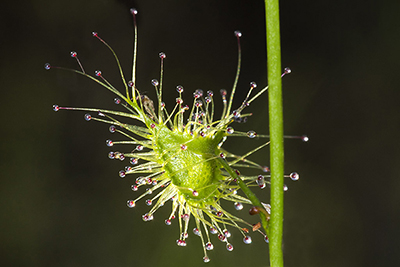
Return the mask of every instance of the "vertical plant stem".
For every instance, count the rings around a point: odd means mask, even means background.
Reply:
[[[267,48],[269,96],[269,115],[270,143],[271,186],[271,217],[269,225],[269,239],[270,265],[273,267],[283,267],[282,239],[283,217],[284,204],[283,197],[284,160],[283,139],[283,122],[282,99],[281,68],[280,34],[279,17],[279,0],[265,0]]]

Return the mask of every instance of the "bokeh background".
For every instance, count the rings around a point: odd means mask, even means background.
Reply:
[[[184,85],[186,101],[191,101],[191,92],[198,88],[206,90],[232,89],[238,53],[233,30],[242,30],[243,65],[235,104],[239,105],[253,80],[261,87],[266,84],[266,69],[264,10],[262,0],[202,1],[103,0],[95,1],[37,1],[3,2],[0,19],[1,48],[0,59],[1,92],[0,217],[0,266],[203,266],[200,240],[190,235],[187,248],[178,247],[175,243],[179,233],[177,223],[167,227],[164,222],[170,211],[169,207],[160,209],[152,222],[144,223],[140,217],[149,209],[143,202],[134,209],[126,208],[126,200],[137,196],[129,189],[135,177],[118,178],[118,172],[126,163],[108,160],[105,139],[119,139],[109,133],[107,125],[84,121],[82,112],[52,112],[52,105],[116,108],[111,94],[91,81],[73,73],[57,70],[45,71],[43,65],[47,62],[57,66],[77,68],[76,62],[69,56],[70,51],[77,51],[88,74],[99,68],[115,86],[121,87],[116,65],[110,52],[90,34],[96,30],[116,51],[127,76],[131,70],[132,44],[132,22],[129,7],[138,8],[139,45],[137,82],[140,89],[151,96],[154,92],[149,80],[159,77],[159,52],[166,52],[164,89],[166,103],[172,103],[176,96],[175,85]],[[282,65],[291,67],[293,73],[284,78],[285,133],[296,135],[306,134],[311,138],[307,144],[297,140],[285,140],[286,172],[297,171],[302,175],[298,182],[288,181],[289,190],[285,194],[284,251],[286,266],[399,266],[400,260],[397,251],[400,245],[399,214],[400,116],[399,112],[400,84],[397,74],[400,60],[399,1],[340,1],[281,1]],[[268,266],[268,249],[261,236],[253,234],[253,245],[244,245],[239,234],[233,230],[234,252],[228,252],[223,244],[214,239],[215,250],[210,253],[211,262],[206,266]],[[267,94],[247,109],[255,114],[244,124],[232,125],[236,129],[268,133]],[[241,138],[232,139],[225,144],[228,150],[242,154],[264,141]],[[269,153],[268,148],[251,156],[253,160],[268,165]],[[268,190],[257,191],[261,199],[268,203]],[[253,222],[257,219],[242,211],[240,215]]]

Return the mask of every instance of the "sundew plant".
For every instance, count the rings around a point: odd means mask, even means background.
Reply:
[[[122,107],[123,111],[106,110],[99,108],[78,108],[53,105],[54,111],[65,110],[75,110],[88,112],[83,117],[88,121],[93,120],[109,124],[109,132],[118,134],[123,140],[106,140],[106,145],[115,149],[108,154],[109,158],[127,162],[126,167],[118,172],[121,178],[133,177],[132,191],[138,192],[135,198],[127,201],[127,207],[133,208],[140,203],[150,206],[148,213],[141,215],[144,222],[158,219],[156,211],[168,201],[172,201],[172,209],[170,215],[163,219],[168,226],[174,223],[179,225],[179,235],[176,241],[178,246],[186,246],[186,239],[193,234],[200,238],[204,253],[203,262],[211,261],[206,251],[213,250],[215,240],[223,241],[228,251],[232,251],[234,246],[230,242],[231,235],[237,232],[241,235],[245,244],[250,244],[252,240],[251,233],[256,231],[268,243],[270,238],[269,222],[271,215],[271,205],[260,202],[248,187],[253,186],[263,189],[270,185],[270,168],[247,159],[248,156],[270,144],[270,136],[257,133],[253,131],[241,132],[235,131],[231,125],[233,122],[246,120],[252,113],[245,113],[245,109],[262,94],[267,91],[268,86],[258,90],[256,83],[250,82],[247,95],[240,106],[233,108],[233,101],[239,77],[241,64],[240,31],[234,31],[238,46],[238,60],[236,76],[231,93],[221,89],[219,93],[222,100],[217,101],[213,91],[209,90],[205,92],[199,88],[193,92],[193,102],[186,104],[183,100],[184,87],[180,85],[176,86],[176,103],[163,103],[163,93],[172,88],[163,88],[163,67],[166,56],[164,52],[159,53],[161,66],[159,80],[154,79],[150,82],[156,93],[156,99],[151,99],[143,93],[146,89],[137,88],[136,81],[137,31],[136,20],[137,11],[131,8],[134,24],[134,46],[132,76],[130,81],[126,79],[118,58],[113,49],[95,32],[91,33],[109,49],[116,61],[124,88],[118,89],[108,82],[100,70],[96,70],[93,76],[87,74],[75,51],[70,54],[76,60],[80,70],[67,69],[90,79],[112,92],[115,96],[114,102]],[[265,138],[263,144],[252,149],[244,155],[238,155],[223,148],[224,143],[228,137]],[[251,214],[260,214],[261,223],[250,223],[223,208],[230,201],[237,210],[242,210],[245,204],[249,205]],[[244,173],[245,168],[254,168],[260,170],[258,175],[249,176]],[[222,102],[223,111],[219,117],[214,111],[215,106]],[[299,180],[299,175],[294,172],[285,176],[295,180]],[[65,69],[45,63],[45,69]],[[279,79],[291,71],[287,67]],[[279,191],[284,192],[283,183]],[[306,141],[307,137],[298,137]]]

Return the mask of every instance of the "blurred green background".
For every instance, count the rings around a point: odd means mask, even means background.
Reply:
[[[52,112],[52,105],[116,108],[111,94],[84,77],[58,70],[45,71],[43,65],[47,62],[57,66],[77,68],[76,62],[69,56],[70,51],[77,51],[88,74],[100,68],[105,77],[121,89],[117,68],[110,52],[90,34],[95,30],[111,45],[119,56],[126,75],[130,76],[132,48],[132,23],[129,7],[138,8],[139,45],[137,82],[139,88],[151,96],[154,92],[149,80],[159,77],[159,51],[166,52],[164,90],[170,108],[176,96],[175,85],[184,85],[186,101],[191,101],[191,94],[195,89],[214,90],[219,105],[218,91],[222,88],[230,90],[235,76],[237,52],[234,30],[242,30],[243,65],[235,104],[239,106],[249,87],[249,82],[254,81],[262,88],[266,83],[266,68],[264,15],[263,1],[214,1],[208,0],[182,1],[122,1],[110,0],[88,1],[30,1],[3,3],[1,11],[1,112],[2,132],[0,171],[0,266],[204,266],[200,241],[191,235],[185,248],[176,246],[179,230],[177,223],[167,227],[164,222],[170,211],[168,205],[157,212],[154,221],[145,224],[140,217],[149,209],[143,202],[134,209],[127,209],[125,201],[138,195],[129,189],[135,177],[118,178],[118,172],[126,163],[108,160],[105,139],[119,139],[109,133],[107,125],[84,121],[82,112]],[[285,266],[398,266],[400,262],[397,250],[400,246],[399,209],[400,116],[399,111],[400,83],[396,73],[400,63],[399,1],[281,1],[282,65],[291,67],[293,73],[284,78],[285,133],[290,134],[306,134],[311,138],[307,144],[293,139],[285,142],[286,172],[298,171],[301,177],[299,182],[288,181],[289,190],[285,195],[284,246]],[[234,252],[226,252],[225,245],[214,239],[215,248],[209,255],[212,261],[206,266],[268,266],[267,246],[259,235],[253,234],[253,245],[244,245],[239,234],[232,229]],[[268,133],[267,95],[256,100],[247,110],[254,113],[247,123],[232,125],[236,129]],[[244,153],[264,140],[229,139],[225,147],[232,152]],[[251,155],[253,160],[268,165],[268,149]],[[261,199],[268,203],[268,190],[257,191]],[[239,214],[253,223],[256,219],[243,211]]]

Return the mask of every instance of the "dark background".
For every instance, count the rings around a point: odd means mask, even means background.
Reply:
[[[57,66],[78,68],[69,53],[76,50],[88,74],[100,68],[107,79],[121,89],[121,84],[115,62],[110,52],[90,34],[95,30],[111,45],[119,56],[126,75],[130,77],[132,46],[132,23],[129,7],[138,8],[139,43],[137,84],[139,88],[150,95],[154,92],[149,80],[159,77],[159,51],[166,52],[164,89],[166,103],[170,108],[176,96],[175,85],[183,84],[188,102],[194,89],[212,90],[231,89],[234,78],[238,52],[233,30],[242,30],[243,65],[235,105],[239,105],[248,90],[250,81],[256,81],[261,89],[266,83],[266,70],[264,9],[262,1],[210,1],[118,1],[114,0],[72,1],[42,1],[8,2],[2,7],[0,28],[1,38],[1,83],[0,240],[0,266],[204,266],[200,241],[191,235],[185,248],[175,246],[179,232],[177,223],[167,227],[164,222],[170,211],[169,207],[160,208],[152,222],[144,223],[140,217],[149,209],[143,202],[134,209],[126,208],[126,200],[137,196],[129,189],[134,177],[118,178],[118,172],[126,163],[108,160],[104,140],[112,137],[106,124],[84,121],[82,112],[52,112],[52,105],[116,108],[111,94],[88,79],[69,72],[55,70],[45,71],[43,65],[47,62]],[[293,73],[283,79],[285,128],[287,134],[307,134],[311,141],[285,140],[286,172],[297,171],[302,175],[299,182],[288,181],[289,190],[285,195],[284,246],[285,266],[399,266],[399,182],[398,166],[400,159],[398,135],[400,128],[399,102],[400,92],[398,73],[400,58],[399,1],[281,1],[282,65],[291,67]],[[268,249],[261,236],[253,234],[253,245],[244,245],[238,232],[232,230],[235,252],[227,252],[223,243],[213,239],[215,249],[209,253],[211,260],[206,266],[268,266]],[[246,124],[233,124],[234,129],[251,130],[268,133],[267,94],[247,109],[254,114]],[[239,138],[228,140],[226,148],[233,152],[244,153],[263,141]],[[268,164],[268,149],[252,155],[252,159],[262,164]],[[257,192],[261,199],[268,202],[269,195],[267,190]],[[239,214],[250,221],[257,220],[243,211]]]

